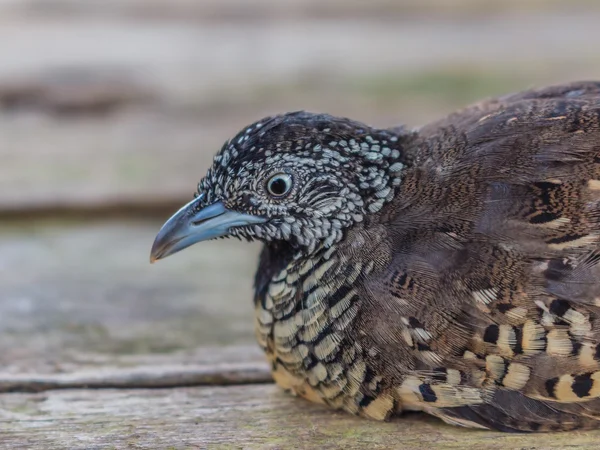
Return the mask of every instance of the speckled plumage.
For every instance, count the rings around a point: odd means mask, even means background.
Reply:
[[[515,94],[477,104],[417,130],[376,129],[349,120],[300,112],[264,119],[246,128],[224,146],[199,188],[207,205],[218,198],[231,209],[268,217],[267,223],[231,229],[230,235],[265,241],[255,281],[256,334],[272,365],[274,377],[278,384],[308,399],[378,420],[406,410],[422,410],[455,425],[511,431],[567,430],[600,427],[600,82],[557,86]],[[270,198],[265,189],[266,180],[278,171],[291,174],[294,189],[282,198]]]

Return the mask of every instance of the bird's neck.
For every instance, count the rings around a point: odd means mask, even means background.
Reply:
[[[408,131],[401,127],[383,130],[376,130],[365,136],[355,145],[360,149],[357,153],[357,160],[355,164],[354,177],[351,181],[351,185],[358,189],[362,200],[360,207],[363,218],[377,213],[382,210],[385,206],[393,201],[402,183],[404,175],[413,165],[414,143],[417,137],[417,133]]]
[[[371,243],[367,238],[354,236],[351,244],[345,241],[326,248],[322,248],[309,255],[302,255],[286,245],[264,247],[256,278],[255,310],[256,314],[256,335],[260,344],[267,353],[276,353],[285,349],[291,339],[299,332],[305,342],[318,342],[326,334],[335,330],[336,339],[352,341],[356,339],[349,332],[360,311],[359,287],[363,277],[373,271],[375,264],[374,259],[367,260],[352,258],[349,245],[362,245],[369,247]]]
[[[267,244],[262,252],[255,281],[256,295],[256,301],[262,303],[264,308],[270,310],[277,316],[285,315],[297,299],[311,297],[323,300],[326,293],[317,288],[325,286],[330,290],[334,290],[336,283],[332,283],[340,274],[345,268],[346,259],[339,252],[340,243],[335,243],[328,247],[321,247],[310,253],[305,253],[305,249],[298,248],[282,243],[276,244]],[[311,307],[307,302],[297,307]]]

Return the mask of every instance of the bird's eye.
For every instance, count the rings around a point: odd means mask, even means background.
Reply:
[[[272,176],[267,182],[267,189],[270,194],[275,197],[281,197],[287,194],[291,191],[293,183],[291,175],[284,173],[279,173]]]

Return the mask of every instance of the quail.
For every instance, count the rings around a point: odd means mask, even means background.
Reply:
[[[274,380],[285,389],[309,400],[371,419],[384,420],[407,411],[423,411],[454,425],[506,431],[553,431],[600,428],[600,82],[578,82],[525,91],[483,101],[421,128],[376,128],[349,119],[300,111],[264,118],[242,130],[219,150],[193,198],[162,226],[151,250],[153,262],[206,239],[233,237],[264,242],[255,278],[255,334],[269,361]]]

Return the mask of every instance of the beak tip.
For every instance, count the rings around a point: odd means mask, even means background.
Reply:
[[[153,264],[162,259],[165,257],[165,251],[157,245],[156,241],[152,247],[150,253],[149,260],[150,264]]]
[[[160,260],[164,258],[166,252],[163,243],[162,245],[158,236],[157,237],[152,246],[150,251],[149,260],[150,264],[153,264]]]

